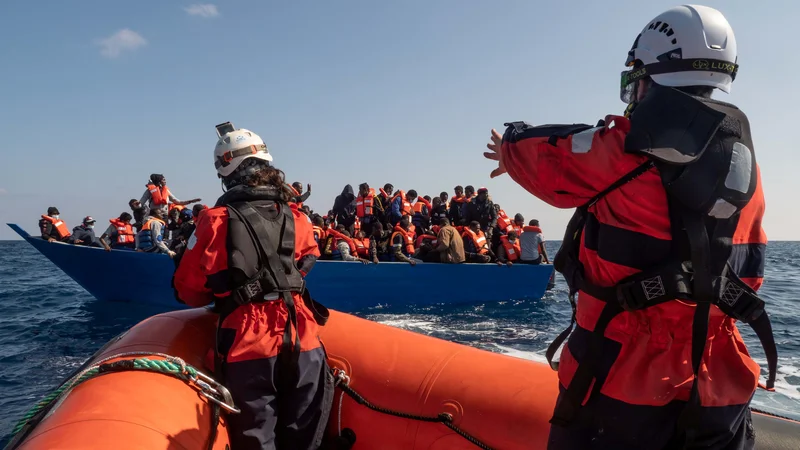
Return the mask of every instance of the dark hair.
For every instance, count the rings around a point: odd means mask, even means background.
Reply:
[[[537,219],[533,219],[529,222],[529,226],[538,226],[540,225],[538,220]]]
[[[321,228],[322,227],[324,226],[324,219],[321,217],[323,216],[315,215],[312,221],[314,223],[313,224]]]
[[[429,202],[431,201],[431,197],[429,195],[425,195],[423,198]]]
[[[132,219],[132,215],[130,213],[126,212],[122,212],[119,217],[119,220],[124,221],[128,221]]]
[[[418,196],[417,192],[413,189],[412,189],[407,192],[407,197],[414,198],[415,198]]]
[[[139,202],[138,201],[137,199],[130,199],[128,204],[130,208],[131,206],[132,208],[132,206],[135,202]]]
[[[240,180],[242,184],[252,187],[273,187],[279,190],[281,198],[284,202],[289,202],[293,200],[295,195],[294,192],[289,191],[285,182],[285,176],[284,172],[277,168],[264,163],[259,166],[253,173],[245,176]],[[243,177],[237,172],[234,172],[233,176]],[[261,164],[262,160],[254,160]]]
[[[470,227],[475,226],[480,227],[480,223],[477,221],[471,221],[470,223]]]
[[[341,232],[341,234],[347,237],[351,237],[351,235],[349,231],[345,230]]]
[[[296,181],[292,183],[292,187],[299,191],[301,191],[303,187],[301,183],[298,181]]]
[[[439,194],[440,199],[443,196],[447,197],[450,195],[446,192],[444,191]]]
[[[405,215],[407,216],[403,216],[400,220],[401,227],[405,224],[406,226],[410,225],[410,221],[411,223],[409,216]]]
[[[150,181],[153,183],[160,183],[164,178],[165,177],[161,174],[151,174],[150,177]]]
[[[379,231],[382,232],[384,229],[383,225],[381,222],[377,222],[373,224],[373,234],[375,231]]]
[[[461,185],[457,185],[456,187],[455,185],[454,192],[455,190],[459,190],[463,191],[464,189]]]
[[[468,185],[465,187],[465,191],[468,190],[474,192],[475,190],[475,189],[472,185]]]
[[[361,183],[359,186],[359,190],[364,189],[369,189],[369,187],[368,183],[364,182],[366,183]]]
[[[441,218],[439,222],[439,226],[446,226],[450,224],[450,222],[448,218],[444,217],[442,218]]]
[[[393,190],[394,186],[390,183],[386,183],[383,188],[385,190]]]
[[[338,224],[335,228],[336,231],[343,232],[341,231],[346,231],[346,227],[342,224]]]
[[[509,239],[513,237],[513,238],[517,238],[518,236],[517,232],[515,231],[511,231],[508,233],[508,237]]]

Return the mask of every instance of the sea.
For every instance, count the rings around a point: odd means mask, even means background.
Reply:
[[[0,241],[0,395],[0,449],[8,442],[13,426],[27,410],[51,391],[107,341],[147,317],[165,311],[156,307],[125,303],[105,303],[97,301],[25,241]],[[482,303],[453,306],[387,306],[357,311],[356,315],[385,324],[468,345],[525,359],[544,361],[544,352],[551,340],[568,324],[570,311],[565,281],[558,274],[555,288],[541,299]],[[772,394],[759,389],[753,401],[754,407],[800,420],[800,287],[800,242],[772,242],[768,245],[765,280],[761,295],[767,301],[780,356],[776,391]],[[756,337],[746,325],[739,328],[755,360],[766,368],[766,360]],[[560,243],[548,241],[548,253],[554,255]],[[490,280],[467,280],[472,283]]]

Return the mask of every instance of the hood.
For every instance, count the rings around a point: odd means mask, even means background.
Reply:
[[[341,194],[342,197],[346,200],[350,201],[354,199],[355,199],[354,191],[351,185],[347,184],[344,188]]]

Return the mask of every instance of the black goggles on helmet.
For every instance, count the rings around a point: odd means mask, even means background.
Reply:
[[[629,104],[635,99],[634,90],[637,81],[646,77],[659,74],[694,71],[715,72],[729,75],[733,81],[738,71],[738,64],[722,60],[698,58],[691,59],[678,59],[660,62],[644,65],[635,65],[630,69],[621,73],[620,88],[620,98],[624,103]],[[632,54],[629,54],[627,65],[633,64]]]

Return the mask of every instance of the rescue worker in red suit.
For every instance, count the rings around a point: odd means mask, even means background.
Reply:
[[[218,125],[219,140],[215,150],[215,164],[226,190],[213,208],[205,210],[199,217],[195,229],[178,264],[173,281],[178,299],[194,308],[214,302],[220,317],[217,341],[217,363],[221,363],[221,377],[241,413],[228,415],[229,431],[232,450],[301,449],[316,449],[320,447],[332,403],[333,381],[317,331],[327,318],[327,311],[313,301],[304,287],[303,277],[311,270],[319,254],[309,219],[292,203],[294,194],[285,183],[283,172],[269,165],[272,158],[260,137],[245,129],[234,130],[232,125]]]
[[[624,116],[609,115],[595,126],[582,124],[532,126],[522,122],[509,123],[503,136],[494,130],[485,157],[500,162],[490,177],[506,173],[533,195],[558,208],[577,208],[553,264],[569,283],[574,322],[553,342],[546,354],[560,381],[560,392],[551,421],[549,449],[753,449],[756,441],[748,406],[759,383],[760,366],[752,360],[736,326],[737,320],[751,326],[762,343],[768,363],[767,391],[773,388],[778,355],[765,305],[756,292],[762,284],[766,238],[762,226],[764,199],[748,119],[736,106],[710,99],[713,88],[728,92],[736,73],[737,50],[733,31],[721,12],[704,6],[680,6],[668,10],[646,24],[631,48],[623,75],[623,101],[629,104]],[[558,362],[553,357],[568,336]]]

